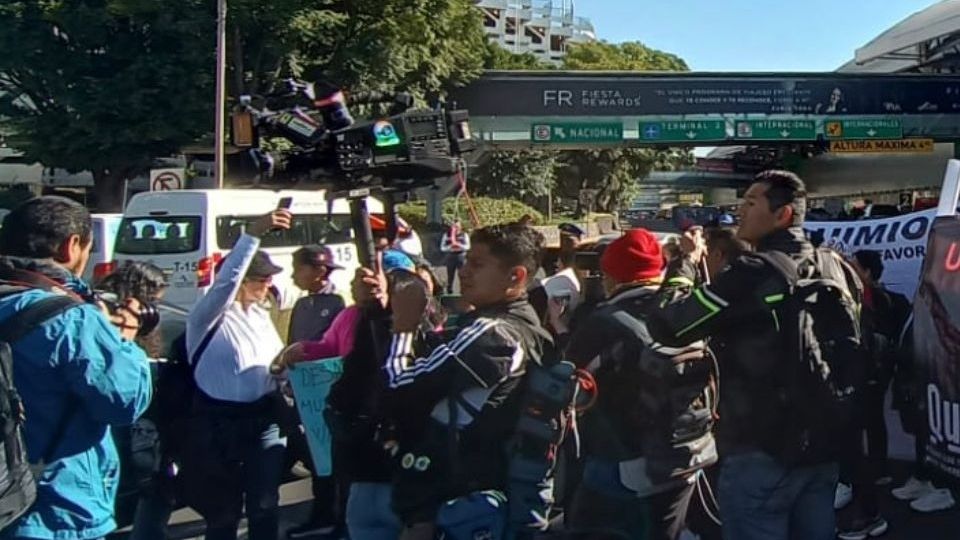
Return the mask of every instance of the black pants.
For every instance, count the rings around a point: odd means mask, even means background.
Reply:
[[[689,484],[647,497],[634,499],[625,499],[606,495],[581,485],[574,499],[568,527],[573,536],[579,538],[619,538],[628,539],[641,538],[647,540],[676,540],[686,526],[687,513],[696,489],[695,485]]]
[[[876,383],[868,385],[866,389],[864,418],[867,440],[867,456],[874,472],[878,477],[886,475],[888,454],[888,436],[884,409],[886,393],[890,381],[889,377],[880,377]]]
[[[454,282],[457,276],[459,269],[464,265],[465,259],[465,255],[462,253],[451,253],[446,256],[447,284],[447,293],[451,295],[454,291]]]

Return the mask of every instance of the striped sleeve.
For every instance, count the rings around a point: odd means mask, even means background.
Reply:
[[[483,339],[499,324],[495,319],[479,318],[474,323],[460,331],[452,341],[438,345],[427,355],[418,357],[415,351],[416,338],[414,333],[398,333],[393,336],[385,366],[388,386],[393,389],[412,384],[418,380],[438,371],[453,362],[464,368],[482,386],[489,385],[489,380],[477,373],[477,369],[464,359],[469,356],[483,355],[483,347],[490,339]]]

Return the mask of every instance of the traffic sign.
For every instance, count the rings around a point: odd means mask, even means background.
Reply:
[[[640,124],[640,138],[645,141],[656,142],[678,142],[701,141],[714,141],[727,139],[726,124],[725,120],[685,120],[679,121],[649,122]]]
[[[170,169],[153,169],[150,173],[150,187],[151,191],[160,191],[179,190],[184,188],[184,169],[178,168],[172,168]]]
[[[735,138],[742,139],[763,140],[767,141],[776,140],[816,140],[816,122],[812,120],[788,119],[782,120],[745,120],[736,122]]]
[[[560,124],[537,124],[532,126],[531,135],[531,140],[536,143],[592,143],[623,142],[623,127],[621,123],[562,123]]]
[[[858,140],[879,139],[901,139],[903,135],[901,119],[828,119],[825,123],[825,135],[831,139],[854,139]]]
[[[854,141],[840,140],[830,141],[830,153],[932,153],[935,147],[933,139],[904,139],[902,140],[864,140]]]

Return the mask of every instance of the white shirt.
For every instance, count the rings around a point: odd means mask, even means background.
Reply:
[[[246,311],[235,299],[248,268],[259,246],[260,239],[243,234],[226,258],[209,291],[198,301],[189,314],[186,336],[186,345],[191,358],[204,337],[222,316],[223,321],[198,361],[196,380],[198,387],[209,396],[218,400],[246,403],[253,402],[275,390],[276,382],[269,372],[269,365],[282,349],[283,345],[268,311],[257,305],[252,305]]]

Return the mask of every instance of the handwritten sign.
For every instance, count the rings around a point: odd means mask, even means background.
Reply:
[[[323,415],[328,395],[333,384],[342,374],[343,368],[342,359],[338,357],[295,364],[289,371],[289,377],[294,393],[296,403],[306,435],[314,465],[316,476],[328,476],[332,475],[331,435]]]

